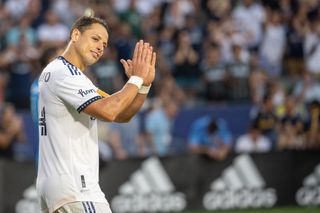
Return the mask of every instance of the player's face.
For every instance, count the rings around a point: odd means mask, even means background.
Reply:
[[[90,65],[96,63],[103,54],[105,49],[107,45],[108,37],[108,33],[104,27],[102,25],[98,24],[92,24],[91,26],[82,33],[77,41],[77,49],[82,59],[86,65]]]

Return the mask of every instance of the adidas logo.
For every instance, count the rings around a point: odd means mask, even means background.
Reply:
[[[169,177],[158,158],[152,157],[142,162],[141,168],[133,173],[127,181],[119,187],[119,194],[112,199],[111,205],[113,210],[120,213],[125,212],[164,212],[181,211],[185,209],[186,205],[186,199],[184,194],[179,192],[175,192],[175,188]]]
[[[35,185],[33,184],[23,191],[23,199],[19,200],[16,205],[15,207],[16,213],[29,213],[40,212],[40,209],[38,197]]]
[[[269,188],[266,189],[266,185],[264,180],[255,165],[251,157],[247,154],[243,154],[235,158],[233,164],[225,169],[220,177],[212,182],[210,187],[210,191],[206,193],[203,199],[203,204],[205,209],[209,210],[241,208],[256,208],[271,207],[275,205],[277,198],[275,189]]]
[[[315,205],[319,205],[320,203],[320,164],[318,164],[315,168],[313,172],[311,174],[304,178],[303,182],[303,186],[297,191],[296,196],[296,200],[298,204],[302,206]]]

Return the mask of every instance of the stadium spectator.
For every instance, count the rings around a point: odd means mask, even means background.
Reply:
[[[14,159],[15,155],[14,154],[14,144],[17,142],[25,142],[26,139],[22,120],[16,113],[15,109],[13,105],[9,103],[5,103],[1,105],[0,112],[0,158],[3,158]]]
[[[106,50],[104,54],[98,62],[92,66],[92,68],[93,74],[96,79],[97,83],[100,89],[104,91],[108,91],[109,93],[113,93],[121,89],[121,85],[123,85],[123,77],[121,73],[120,69],[117,63],[116,64],[117,58],[117,52],[114,47],[111,47]]]
[[[128,23],[131,29],[131,31],[135,37],[141,37],[141,28],[140,26],[142,17],[140,15],[136,9],[137,0],[131,0],[129,1],[130,3],[128,9],[118,14],[119,17],[121,21]]]
[[[313,10],[315,11],[309,13],[310,20],[309,24],[309,28],[306,31],[304,42],[304,54],[306,66],[307,71],[314,75],[318,77],[320,73],[320,26],[320,22],[319,18],[317,14],[317,10]],[[318,3],[319,7],[320,3]]]
[[[25,88],[30,88],[34,66],[34,61],[38,58],[39,54],[38,50],[33,46],[29,43],[25,35],[21,33],[17,46],[10,46],[9,49],[11,56],[10,60],[8,65],[9,77],[7,88],[7,100],[15,105],[15,107],[29,109],[29,98],[30,92]]]
[[[187,15],[193,14],[195,11],[195,3],[190,0],[181,0],[177,1],[172,1],[168,6],[165,11],[164,20],[163,20],[165,25],[168,26],[168,25],[174,27],[178,29],[182,29],[185,25]]]
[[[320,147],[320,105],[319,101],[316,100],[309,103],[308,107],[309,111],[308,132],[308,147],[311,148],[315,148],[319,149]]]
[[[19,22],[18,25],[10,29],[6,34],[6,43],[8,46],[12,46],[17,47],[22,36],[25,37],[27,41],[30,45],[34,46],[37,41],[36,39],[37,39],[35,30],[31,27],[31,21],[32,23],[31,17],[25,15],[17,22]]]
[[[204,82],[204,94],[206,99],[212,101],[223,100],[227,100],[227,74],[226,65],[221,60],[221,53],[219,48],[216,44],[212,44],[205,49],[205,56],[200,66],[202,78]]]
[[[280,81],[274,79],[273,81],[269,81],[267,91],[268,89],[268,93],[272,100],[272,104],[274,109],[274,113],[276,116],[277,117],[282,117],[285,112],[284,106],[285,104],[287,93],[284,87]]]
[[[305,16],[300,12],[298,12],[298,13],[291,16],[293,17],[288,19],[288,25],[287,34],[286,36],[287,40],[285,58],[285,73],[291,75],[295,75],[302,76],[303,73],[305,69],[304,64],[304,52],[303,48],[304,38],[306,31],[306,30],[308,23]],[[297,9],[303,11],[303,7],[300,7]]]
[[[85,0],[56,0],[51,3],[51,7],[54,12],[58,15],[63,23],[68,26],[71,26],[74,21],[75,21],[76,17],[78,17],[82,15],[89,6],[89,1]]]
[[[267,85],[269,81],[269,79],[265,71],[261,69],[258,64],[258,57],[252,55],[250,63],[250,67],[251,73],[249,77],[249,82],[251,101],[254,105],[260,105],[262,102],[264,96],[267,92]]]
[[[4,103],[5,99],[6,87],[8,79],[8,78],[7,74],[0,70],[0,106]]]
[[[226,122],[222,119],[218,119],[208,115],[208,116],[201,117],[194,121],[191,128],[188,139],[189,148],[191,153],[198,154],[203,154],[208,156],[213,159],[218,160],[224,160],[228,155],[231,150],[232,144],[232,136],[227,126]]]
[[[188,104],[187,101],[190,103],[191,102],[191,98],[186,96],[185,92],[177,83],[170,73],[166,73],[168,74],[163,74],[163,76],[155,84],[154,90],[155,94],[155,97],[160,99],[161,100],[165,101],[169,101],[173,100],[180,106],[184,104]]]
[[[242,50],[241,46],[237,44],[233,44],[232,47],[232,59],[227,65],[227,79],[228,97],[232,100],[249,100],[250,95],[249,84],[250,68],[249,61],[243,57],[242,56]]]
[[[262,38],[260,49],[260,66],[265,69],[269,77],[276,78],[282,75],[282,66],[285,49],[286,40],[285,27],[282,20],[282,16],[279,10],[267,10],[267,17],[265,22],[264,31]]]
[[[143,157],[145,155],[141,149],[144,144],[144,139],[140,133],[140,120],[138,116],[134,116],[128,123],[121,124],[115,123],[111,123],[109,126],[109,137],[110,145],[112,149],[113,153],[113,157],[116,159],[123,160],[123,159],[139,157]]]
[[[4,2],[5,8],[13,19],[17,20],[21,18],[24,15],[28,8],[28,6],[32,0],[8,0]]]
[[[307,146],[305,127],[305,122],[297,109],[298,103],[297,103],[295,98],[290,96],[288,96],[285,101],[285,105],[284,110],[285,111],[284,115],[280,118],[280,122],[278,130],[277,149],[280,150],[301,149],[305,149]]]
[[[135,43],[136,40],[132,33],[131,28],[129,24],[125,22],[119,22],[117,26],[116,25],[116,29],[115,33],[116,33],[114,40],[114,45],[116,49],[117,53],[117,61],[119,61],[121,59],[129,59],[133,50]]]
[[[197,52],[200,52],[202,48],[203,30],[201,29],[202,25],[197,22],[198,18],[196,15],[187,15],[186,17],[186,21],[185,28],[184,28],[188,33],[190,37],[191,44]]]
[[[231,1],[229,0],[207,0],[204,8],[207,14],[208,19],[217,20],[223,20],[226,18],[230,17],[231,9]]]
[[[159,40],[158,42],[159,50],[162,54],[164,59],[163,61],[167,68],[171,70],[173,66],[174,61],[173,58],[175,47],[175,45],[173,41],[172,41],[174,36],[175,30],[173,27],[164,27],[160,32]],[[161,66],[160,62],[159,65]],[[161,69],[161,68],[162,67],[158,68]]]
[[[170,154],[170,147],[172,140],[172,127],[173,121],[178,110],[178,106],[176,102],[172,100],[165,100],[162,102],[160,102],[160,106],[156,107],[146,115],[145,124],[145,128],[149,139],[153,145],[153,151],[156,155],[161,156],[165,156]]]
[[[240,153],[245,152],[256,153],[260,153],[267,152],[271,151],[272,145],[271,141],[261,133],[261,131],[256,123],[252,123],[247,134],[242,135],[236,140],[234,148],[235,152]]]
[[[257,124],[257,126],[264,136],[266,136],[272,143],[272,149],[276,148],[277,131],[276,130],[278,122],[278,120],[274,112],[274,108],[273,103],[272,96],[268,95],[266,95],[263,100],[263,101],[261,105],[258,109],[255,115],[253,115],[252,122],[253,122]]]
[[[173,74],[176,80],[180,86],[190,93],[192,93],[193,86],[197,82],[200,75],[198,65],[199,59],[199,55],[196,50],[192,45],[191,40],[189,33],[185,30],[182,30],[177,33],[176,49],[174,55],[174,67]]]
[[[293,90],[293,94],[298,98],[298,100],[303,102],[304,103],[308,104],[316,100],[320,101],[320,84],[319,80],[310,74],[311,73],[306,72],[305,74],[304,72],[303,78],[300,79],[295,82]]]
[[[257,51],[260,45],[263,35],[262,27],[265,20],[265,9],[260,2],[252,0],[241,0],[232,11],[232,16],[238,29],[244,37],[247,47],[254,51]]]
[[[37,34],[39,42],[41,47],[57,46],[61,46],[65,44],[68,38],[69,34],[68,28],[61,22],[59,16],[52,10],[47,10],[45,16],[45,22],[40,25],[37,30]]]

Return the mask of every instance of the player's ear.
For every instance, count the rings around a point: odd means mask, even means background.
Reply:
[[[72,33],[71,34],[71,41],[74,42],[78,40],[80,36],[81,32],[77,29],[73,29]]]

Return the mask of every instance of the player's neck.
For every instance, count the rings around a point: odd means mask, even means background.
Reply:
[[[64,58],[75,66],[79,68],[82,72],[85,70],[86,66],[82,61],[80,57],[72,47],[68,46],[65,51],[61,54]]]

